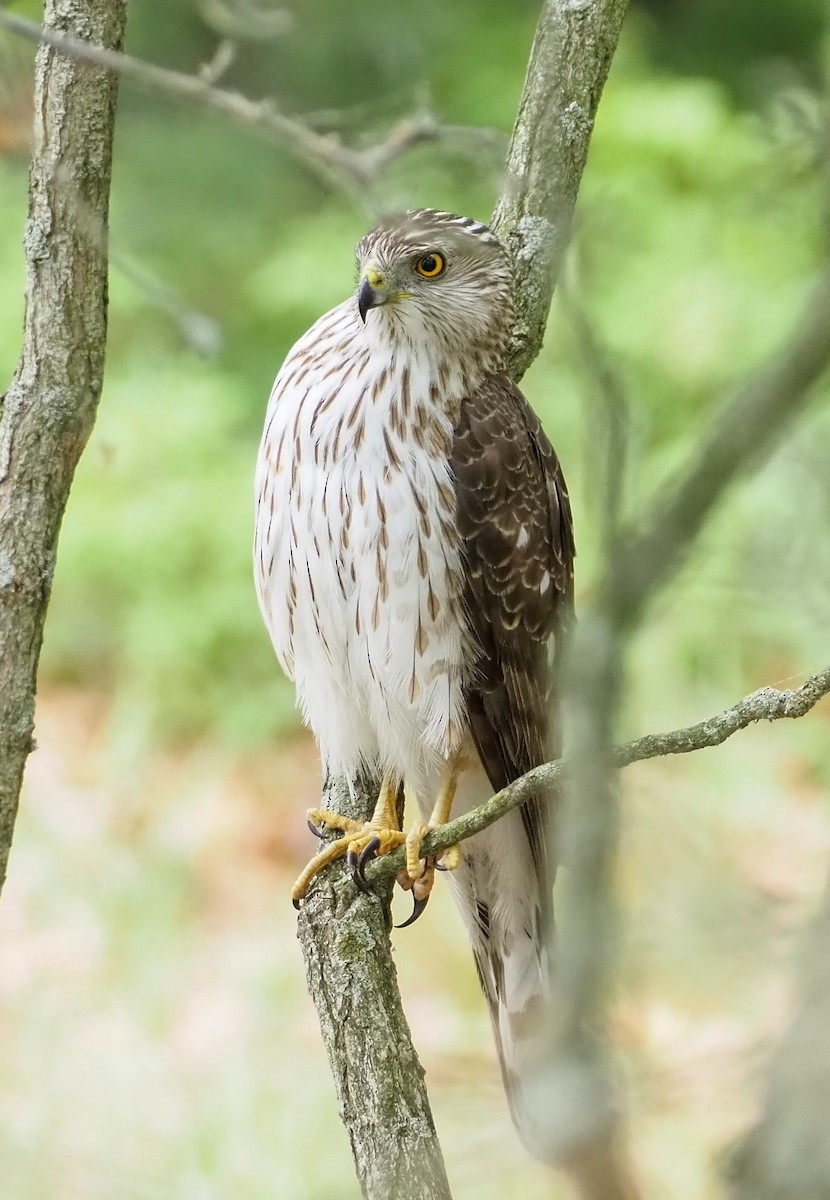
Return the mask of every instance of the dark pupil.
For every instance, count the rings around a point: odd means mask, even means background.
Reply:
[[[436,270],[437,266],[436,260],[432,255],[422,258],[421,263],[422,270],[427,273],[431,273]]]

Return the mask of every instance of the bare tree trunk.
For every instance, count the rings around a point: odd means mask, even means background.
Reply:
[[[621,30],[629,0],[546,0],[537,26],[524,87],[508,153],[503,190],[493,217],[493,227],[512,253],[515,266],[515,324],[508,360],[508,373],[518,382],[540,351],[553,295],[570,237],[573,212],[586,162],[595,116]]]
[[[450,1189],[424,1083],[424,1073],[415,1051],[402,1005],[390,943],[390,908],[392,881],[368,896],[357,892],[350,880],[332,888],[330,875],[316,883],[301,912],[298,930],[306,964],[308,987],[316,1005],[340,1104],[340,1116],[347,1130],[363,1195],[371,1200],[450,1200]],[[341,779],[326,787],[323,802],[334,810],[356,818],[364,803],[372,806],[378,785],[372,781],[359,781],[354,799]]]
[[[316,1006],[365,1200],[408,1200],[413,1196],[441,1200],[450,1196],[421,1069],[401,1006],[387,929],[387,906],[376,897],[361,895],[343,877],[343,864],[332,866],[300,913],[299,928],[310,993]],[[557,274],[562,261],[579,184],[586,161],[594,117],[627,6],[627,0],[546,0],[538,26],[508,158],[506,186],[493,223],[511,250],[516,264],[518,319],[510,356],[510,370],[518,379],[540,349]],[[376,789],[359,784],[354,802],[342,787],[327,790],[323,803],[361,820],[369,819],[376,797]]]
[[[4,881],[25,763],[32,746],[36,677],[45,615],[50,594],[59,530],[76,465],[91,432],[102,384],[107,314],[107,221],[117,83],[112,72],[86,66],[43,45],[37,55],[34,141],[30,174],[29,216],[26,230],[27,296],[22,355],[0,412],[0,888]],[[126,0],[46,0],[45,27],[116,48],[122,45],[126,16]]]

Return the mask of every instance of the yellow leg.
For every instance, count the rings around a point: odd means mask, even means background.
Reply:
[[[411,828],[406,838],[406,871],[410,880],[419,880],[424,873],[424,867],[421,856],[421,844],[423,839],[430,830],[447,823],[449,819],[461,769],[461,763],[456,759],[449,766],[441,786],[429,820],[426,824],[418,823]],[[460,848],[456,845],[447,849],[440,857],[445,868],[451,870],[457,868],[460,858]]]
[[[385,779],[382,783],[375,809],[370,823],[378,828],[400,830],[397,812],[397,787],[389,779]]]
[[[312,879],[328,864],[343,856],[360,862],[360,870],[356,873],[362,877],[362,861],[360,857],[369,846],[371,857],[385,854],[403,843],[406,838],[399,828],[396,805],[397,785],[388,778],[382,784],[371,820],[365,823],[360,823],[337,813],[322,809],[309,809],[308,816],[310,824],[334,830],[343,835],[319,851],[309,862],[293,885],[291,895],[296,908],[305,896]]]

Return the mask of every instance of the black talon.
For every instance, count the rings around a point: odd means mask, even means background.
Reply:
[[[308,827],[313,835],[319,839],[323,839],[325,835],[325,828],[320,828],[313,824],[310,818],[307,822]]]
[[[359,870],[359,862],[356,853],[351,849],[347,852],[346,859],[347,868],[358,890],[368,894],[369,888]]]
[[[292,904],[296,911],[300,911],[301,905],[300,900],[292,897]]]
[[[357,876],[365,882],[365,868],[368,862],[375,857],[377,851],[381,844],[380,838],[375,835],[367,844],[360,854],[357,865]]]
[[[412,913],[406,921],[393,927],[397,929],[403,929],[413,924],[423,913],[427,905],[429,896],[422,899],[415,899]]]
[[[433,864],[435,869],[441,872],[446,872],[450,869],[447,866],[440,862],[436,862]]]

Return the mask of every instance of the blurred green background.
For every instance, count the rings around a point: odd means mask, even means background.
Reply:
[[[37,743],[0,916],[0,1165],[5,1195],[26,1200],[144,1197],[345,1200],[357,1195],[295,942],[287,886],[310,850],[303,814],[319,787],[316,751],[301,730],[258,615],[251,580],[252,472],[269,386],[292,341],[353,286],[353,247],[371,220],[361,206],[249,131],[124,82],[121,93],[112,203],[112,298],[107,377],[96,431],[78,472],[63,530],[41,672]],[[599,113],[564,291],[555,301],[545,348],[523,383],[565,463],[576,515],[579,595],[587,602],[597,559],[598,477],[606,425],[592,350],[574,333],[573,306],[580,306],[631,404],[625,505],[633,513],[688,452],[715,407],[792,329],[828,247],[823,85],[827,27],[824,1],[650,0],[633,6]],[[634,1149],[650,1195],[681,1200],[722,1196],[717,1157],[753,1114],[763,1056],[787,1016],[794,941],[822,886],[830,844],[828,706],[799,723],[752,731],[693,760],[645,764],[624,774],[625,829],[619,881],[625,936],[613,1026],[632,1115]],[[488,218],[498,192],[500,161],[521,88],[538,6],[524,1],[423,0],[417,5],[296,0],[276,37],[242,38],[224,84],[336,128],[350,144],[372,144],[395,119],[428,103],[445,122],[497,130],[496,142],[417,146],[380,181],[373,202],[388,208],[428,204]],[[827,662],[830,645],[830,418],[826,387],[765,468],[728,498],[632,647],[620,737],[696,721],[763,683],[794,686]],[[457,1197],[564,1196],[513,1140],[465,939],[443,895],[424,921],[396,944],[404,994],[425,1065]],[[0,380],[11,377],[21,340],[30,51],[0,38]],[[129,52],[192,73],[255,6],[223,0],[130,0]],[[13,11],[37,18],[37,4],[12,3]]]

